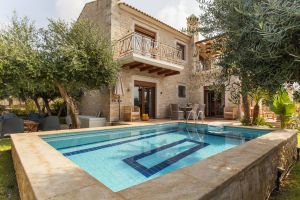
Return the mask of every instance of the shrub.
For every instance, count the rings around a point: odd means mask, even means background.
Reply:
[[[25,108],[19,105],[16,105],[12,107],[9,111],[10,112],[16,114],[18,116],[26,116],[27,114]]]
[[[56,114],[58,114],[59,111],[62,105],[65,105],[64,100],[61,98],[57,98],[55,99],[54,99],[50,106],[51,110]]]
[[[17,115],[18,116],[26,116],[30,114],[28,113],[34,113],[38,112],[38,111],[35,104],[33,100],[26,100],[25,105],[16,105],[11,108],[10,112],[11,112]]]
[[[243,126],[248,126],[252,123],[249,121],[250,120],[244,117],[242,117],[240,121],[241,122]]]
[[[30,100],[26,100],[25,105],[25,111],[28,115],[30,113],[34,113],[38,112],[37,108],[33,100],[29,99]]]
[[[295,109],[295,105],[291,100],[288,94],[285,90],[279,90],[276,95],[275,94],[272,100],[271,109],[274,113],[275,113],[280,116],[281,126],[281,128],[285,128],[286,126],[289,122],[291,118],[294,113]]]

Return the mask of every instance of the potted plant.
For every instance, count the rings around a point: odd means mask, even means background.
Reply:
[[[149,121],[149,115],[147,114],[143,114],[142,117],[142,121]]]

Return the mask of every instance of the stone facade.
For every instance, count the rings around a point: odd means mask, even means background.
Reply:
[[[193,90],[189,89],[190,85],[190,78],[195,69],[193,65],[195,58],[193,56],[196,51],[195,43],[198,39],[197,34],[186,34],[176,30],[169,26],[126,4],[120,3],[116,0],[98,0],[87,4],[81,13],[80,18],[85,18],[99,25],[110,38],[113,44],[117,41],[129,34],[134,32],[135,26],[140,26],[152,32],[156,33],[156,40],[170,46],[175,47],[177,42],[185,46],[185,60],[183,64],[184,68],[178,75],[167,77],[152,74],[134,69],[123,68],[121,71],[125,93],[122,98],[121,109],[121,113],[123,110],[123,106],[133,105],[133,93],[134,81],[143,81],[152,82],[157,84],[156,95],[156,118],[164,118],[168,117],[168,106],[172,103],[182,104],[191,103],[204,103],[203,87],[197,90]],[[119,107],[117,103],[112,101],[112,96],[102,92],[93,92],[82,98],[81,107],[81,114],[94,115],[96,111],[101,110],[105,117],[110,121],[118,120]],[[187,93],[186,98],[178,98],[178,85],[184,85],[187,89]],[[191,29],[198,23],[194,15],[188,19],[188,23],[194,23],[187,26]]]

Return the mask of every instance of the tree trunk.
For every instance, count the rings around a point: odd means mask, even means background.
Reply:
[[[51,108],[50,108],[48,99],[46,97],[42,97],[43,101],[44,101],[45,107],[49,116],[51,116],[52,115]]]
[[[250,113],[250,106],[249,102],[248,95],[244,93],[243,95],[242,93],[242,104],[244,112],[244,117],[243,121],[245,125],[249,125],[251,124]]]
[[[61,105],[58,112],[57,116],[60,117],[60,115],[61,115],[63,110],[65,106],[63,105]]]
[[[78,111],[74,102],[72,98],[69,96],[68,95],[65,89],[62,85],[58,84],[55,85],[58,87],[61,96],[64,100],[65,101],[68,108],[69,108],[69,112],[72,122],[72,128],[80,128],[80,123],[78,115]]]
[[[254,107],[253,112],[253,116],[252,123],[253,125],[257,125],[257,120],[259,116],[259,112],[260,106],[259,108],[259,103],[257,102]]]
[[[37,108],[40,115],[44,114],[43,113],[40,105],[38,101],[38,99],[35,95],[33,98],[33,100]]]

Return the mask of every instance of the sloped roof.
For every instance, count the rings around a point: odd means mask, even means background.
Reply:
[[[124,2],[121,1],[117,4],[122,5],[123,5],[132,9],[152,19],[158,22],[163,25],[168,27],[169,28],[177,32],[186,36],[190,37],[189,35],[167,24],[152,16],[132,6]]]

